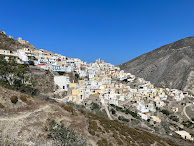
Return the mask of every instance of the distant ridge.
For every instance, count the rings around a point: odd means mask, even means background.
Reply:
[[[192,94],[194,94],[194,37],[192,36],[191,36],[163,46],[150,52],[144,54],[139,56],[136,58],[125,63],[119,65],[120,68],[126,71],[136,75],[136,76],[141,77],[149,81],[155,85],[156,86],[160,87],[164,87],[180,89],[186,91],[187,91]]]

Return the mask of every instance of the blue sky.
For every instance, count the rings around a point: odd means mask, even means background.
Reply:
[[[51,0],[29,0],[25,1],[19,0],[2,0],[0,3],[0,30],[6,31],[7,35],[11,35],[15,38],[20,37],[31,42],[36,48],[49,50],[64,55],[68,57],[79,58],[84,61],[91,62],[98,58],[102,59],[113,64],[118,65],[134,58],[142,54],[155,49],[161,46],[189,36],[193,36],[194,32],[194,0]]]

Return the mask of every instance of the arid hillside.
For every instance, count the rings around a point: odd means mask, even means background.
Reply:
[[[29,44],[22,44],[17,41],[17,40],[10,38],[6,35],[0,30],[0,49],[10,50],[11,51],[15,51],[19,49],[26,48],[35,49],[35,47],[33,45]]]
[[[166,145],[174,145],[184,144],[191,145],[179,139],[161,138],[141,129],[128,127],[123,123],[121,123],[116,120],[110,120],[103,116],[99,116],[93,113],[89,110],[83,106],[72,104],[60,104],[56,102],[43,100],[38,97],[34,97],[14,91],[3,88],[0,88],[0,101],[1,105],[0,124],[0,134],[2,138],[0,141],[1,144],[10,144],[17,145],[21,144],[26,145],[47,145],[58,144],[64,142],[63,140],[68,140],[73,137],[65,137],[64,136],[66,132],[73,134],[76,141],[82,144],[101,145],[143,145],[147,146],[152,144],[161,146]],[[179,142],[176,144],[175,141]]]
[[[119,66],[121,69],[131,73],[139,77],[141,77],[149,81],[155,85],[159,87],[163,87],[174,88],[182,90],[187,91],[192,94],[194,94],[194,37],[188,37],[172,43],[163,46],[148,53],[142,55],[134,59],[120,65]]]

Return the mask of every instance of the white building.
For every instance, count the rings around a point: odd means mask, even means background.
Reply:
[[[58,85],[60,91],[61,90],[67,91],[67,85],[70,83],[69,78],[68,76],[55,76],[54,79],[55,84]]]

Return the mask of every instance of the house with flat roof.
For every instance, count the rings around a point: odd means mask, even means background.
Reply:
[[[175,131],[175,133],[182,137],[184,139],[186,139],[191,140],[191,136],[188,132],[181,130],[183,131]]]

